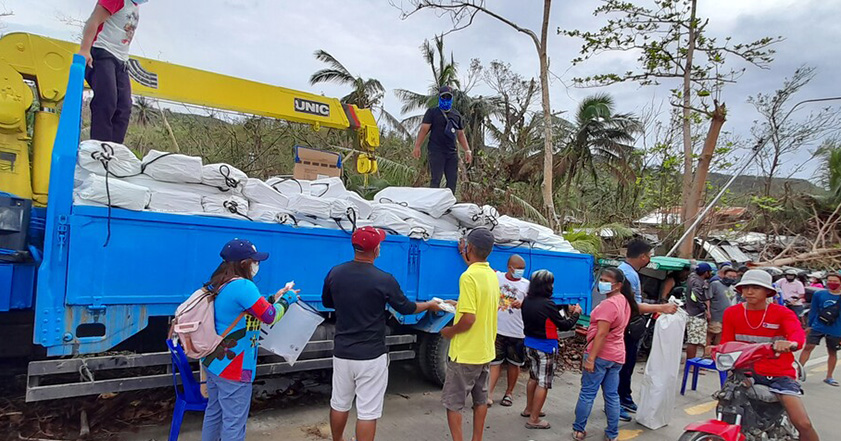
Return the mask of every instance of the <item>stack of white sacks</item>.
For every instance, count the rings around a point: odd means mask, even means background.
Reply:
[[[80,144],[75,180],[74,203],[78,205],[112,206],[131,210],[230,217],[261,222],[286,224],[301,227],[314,227],[351,230],[354,226],[373,226],[385,229],[391,233],[417,238],[457,241],[471,228],[490,227],[498,243],[513,246],[519,245],[554,251],[576,252],[568,242],[549,228],[507,216],[502,216],[491,206],[459,203],[448,189],[389,187],[376,194],[373,201],[366,200],[355,192],[347,190],[339,177],[308,181],[277,177],[265,181],[248,177],[245,173],[228,164],[203,164],[202,158],[151,150],[141,161],[124,145],[94,141],[85,141]]]

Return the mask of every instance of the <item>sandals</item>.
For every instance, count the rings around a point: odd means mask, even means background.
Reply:
[[[831,386],[837,387],[841,386],[838,381],[832,378],[828,378],[824,380],[823,381],[823,382]]]
[[[487,403],[487,407],[489,408],[493,406],[494,402],[492,399],[488,399]]]
[[[580,432],[573,430],[572,435],[572,439],[575,441],[584,441],[587,435],[586,431],[584,432]]]
[[[530,414],[523,411],[520,415],[521,417],[528,418],[530,417]],[[545,417],[546,415],[542,410],[539,415],[539,417]]]
[[[550,423],[547,422],[543,420],[542,420],[537,424],[533,424],[529,422],[525,422],[525,427],[528,429],[550,429],[551,427]]]
[[[513,405],[513,401],[511,396],[509,395],[505,395],[500,402],[500,405],[504,407],[510,407]]]

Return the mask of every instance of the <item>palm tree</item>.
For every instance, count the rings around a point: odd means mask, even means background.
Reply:
[[[565,177],[564,190],[560,214],[562,221],[568,206],[570,188],[573,180],[582,171],[589,171],[597,180],[597,164],[602,164],[621,180],[632,176],[629,162],[633,148],[631,144],[635,139],[635,134],[642,129],[641,123],[632,114],[614,113],[614,102],[612,96],[605,94],[598,94],[587,98],[579,105],[574,124],[561,155],[561,166]]]
[[[819,171],[819,179],[830,191],[829,199],[830,203],[841,203],[841,144],[837,141],[826,141],[816,153],[816,155],[822,157],[824,161]]]
[[[354,76],[345,66],[329,53],[323,50],[319,50],[314,53],[315,58],[329,66],[316,72],[310,77],[310,84],[315,85],[321,83],[335,83],[352,87],[352,91],[341,99],[342,103],[355,105],[360,108],[379,110],[379,115],[386,125],[404,136],[408,136],[408,133],[400,121],[384,109],[382,102],[385,93],[385,89],[379,80],[372,78],[365,79],[360,76]]]
[[[152,101],[147,98],[142,96],[139,96],[134,99],[132,115],[136,120],[139,125],[145,127],[149,125],[156,116],[154,107]]]

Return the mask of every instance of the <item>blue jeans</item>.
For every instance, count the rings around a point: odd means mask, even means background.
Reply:
[[[252,383],[235,381],[224,379],[207,371],[208,404],[204,417],[202,432],[202,441],[244,441],[246,434],[246,425],[252,397]]]
[[[584,432],[600,385],[603,393],[608,424],[604,434],[610,439],[618,437],[618,429],[620,406],[618,391],[619,375],[622,365],[618,363],[596,358],[594,372],[583,371],[581,383],[581,389],[575,411],[575,421],[572,428],[576,431]]]

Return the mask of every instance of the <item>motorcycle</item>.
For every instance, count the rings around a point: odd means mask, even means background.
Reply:
[[[716,410],[716,419],[688,425],[678,441],[799,441],[799,434],[789,418],[783,406],[767,386],[756,384],[754,380],[753,364],[760,360],[779,356],[773,349],[772,343],[756,344],[736,342],[729,342],[713,348],[712,354],[718,369],[731,372],[721,390],[712,396],[719,401]],[[805,382],[805,372],[799,364],[797,366],[800,380]]]

